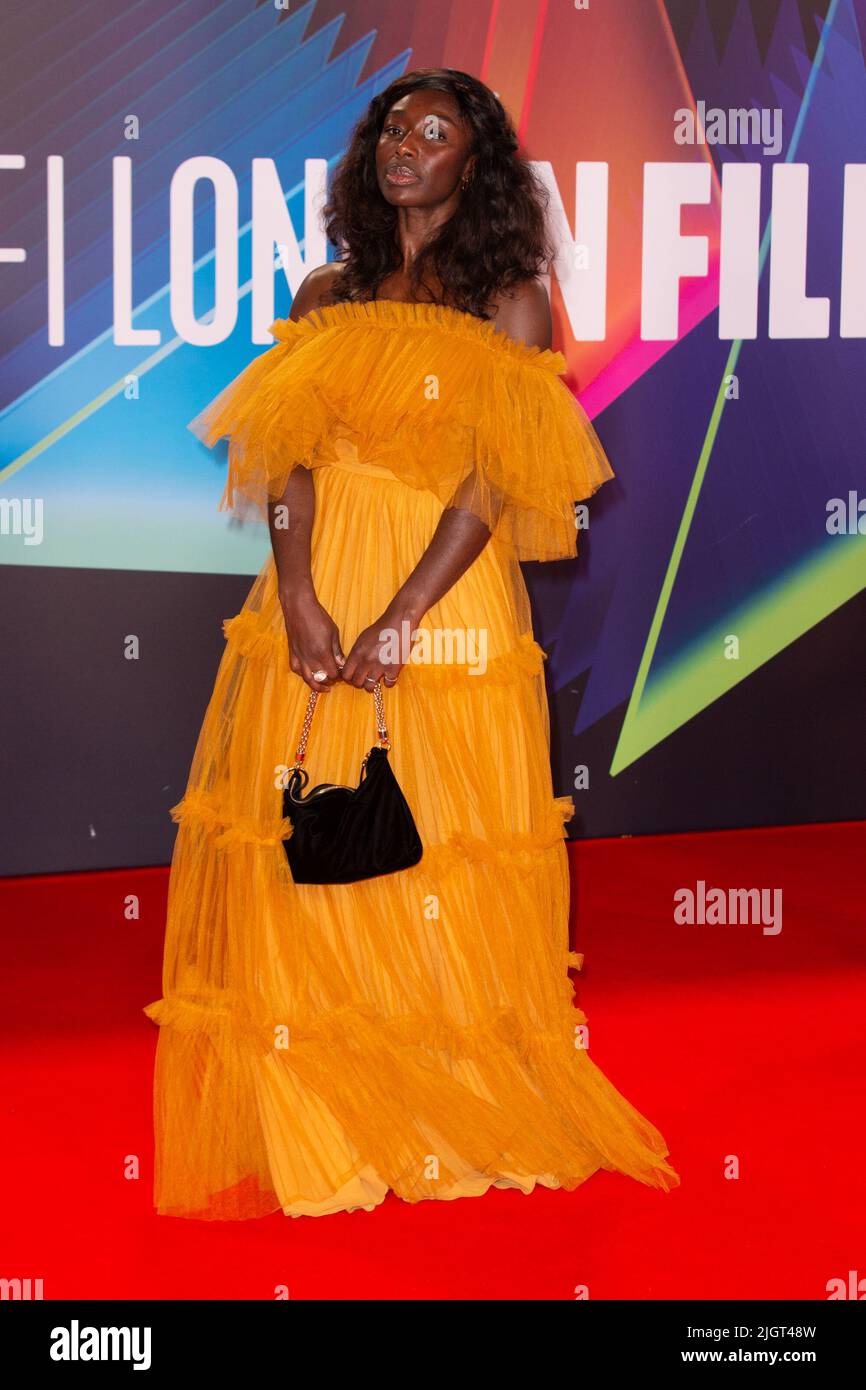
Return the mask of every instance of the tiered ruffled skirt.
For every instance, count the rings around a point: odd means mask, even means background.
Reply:
[[[409,662],[394,688],[384,687],[392,767],[412,809],[424,847],[423,860],[412,869],[350,885],[295,885],[284,857],[279,778],[297,746],[310,689],[290,669],[272,559],[263,567],[240,614],[226,623],[227,645],[197,744],[186,794],[172,813],[179,824],[170,882],[162,998],[144,1010],[160,1026],[155,1073],[155,1205],[160,1214],[238,1220],[281,1210],[293,1216],[375,1206],[392,1190],[408,1202],[482,1194],[490,1186],[573,1188],[602,1167],[666,1190],[679,1184],[662,1137],[613,1087],[589,1056],[569,974],[581,961],[568,948],[569,875],[563,829],[573,804],[552,794],[543,652],[533,639],[527,595],[519,568],[492,542],[421,624],[433,637],[431,662]],[[317,491],[312,570],[318,596],[339,626],[344,651],[380,615],[423,554],[442,512],[440,501],[364,461],[344,442],[314,474]],[[310,782],[358,783],[361,759],[376,738],[373,700],[367,692],[338,684],[317,704],[307,748]],[[447,632],[469,640],[466,652],[448,648]]]

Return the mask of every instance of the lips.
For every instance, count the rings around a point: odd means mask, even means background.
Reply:
[[[397,185],[404,185],[414,183],[420,181],[418,176],[408,165],[395,163],[386,166],[385,177],[389,183]]]

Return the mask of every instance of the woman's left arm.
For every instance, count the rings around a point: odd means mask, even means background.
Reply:
[[[404,652],[401,640],[403,622],[408,623],[410,636],[427,611],[445,595],[482,551],[490,538],[491,532],[475,514],[457,507],[450,507],[443,512],[431,541],[418,564],[378,620],[360,634],[351,648],[341,672],[342,680],[361,689],[368,674],[377,679],[386,675],[390,684],[397,678],[403,662],[382,659],[389,649],[382,646],[388,641],[391,651]]]
[[[475,512],[459,507],[460,489],[443,512],[429,545],[413,571],[376,622],[359,634],[341,671],[342,680],[359,688],[370,688],[364,679],[368,674],[377,679],[384,676],[393,685],[403,665],[402,661],[382,660],[391,650],[403,654],[402,623],[408,623],[410,635],[429,609],[445,595],[480,554],[490,539],[491,530]],[[498,329],[531,346],[549,348],[552,334],[550,308],[546,291],[539,281],[529,281],[513,297],[501,299],[493,319]],[[464,484],[472,493],[476,484],[471,473]],[[492,496],[491,501],[495,510],[497,500]]]

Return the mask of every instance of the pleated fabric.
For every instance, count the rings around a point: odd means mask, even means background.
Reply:
[[[220,1220],[251,1218],[279,1210],[295,1217],[377,1206],[391,1190],[407,1202],[479,1195],[492,1186],[573,1188],[601,1168],[667,1191],[680,1183],[660,1132],[621,1095],[591,1059],[570,973],[582,963],[568,943],[569,874],[563,829],[574,803],[553,793],[543,651],[533,637],[528,598],[514,549],[521,527],[506,522],[451,590],[426,614],[411,657],[393,688],[383,687],[392,766],[411,808],[425,849],[419,865],[350,885],[295,885],[281,844],[292,828],[281,816],[281,780],[297,746],[310,689],[291,671],[272,558],[263,566],[240,613],[225,622],[226,647],[199,736],[184,797],[172,811],[178,830],[171,870],[161,998],[144,1011],[160,1027],[154,1081],[155,1207],[162,1214]],[[314,469],[313,579],[319,599],[338,624],[344,651],[383,612],[431,540],[448,499],[383,462],[379,441],[369,444],[347,393],[343,414],[301,461]],[[357,785],[362,757],[377,739],[371,694],[339,683],[318,700],[306,754],[310,781]],[[213,404],[205,436],[226,428],[234,447],[232,488],[275,490],[299,435],[261,447],[259,358]],[[386,343],[407,362],[431,346],[430,322],[460,350],[493,355],[534,376],[523,384],[523,410],[542,380],[562,385],[521,346],[478,334],[469,315],[410,316],[419,306],[391,305],[367,333],[387,358]],[[335,311],[325,311],[291,350],[296,362],[324,336],[350,382],[363,347],[355,314],[346,312],[343,334],[333,332]],[[550,510],[554,489],[536,515],[548,519],[547,544],[558,535],[561,497]],[[519,508],[502,469],[496,481],[507,501],[499,516]],[[280,386],[294,399],[284,358]]]
[[[190,423],[189,428],[209,446],[224,436],[229,438],[229,473],[221,505],[243,518],[266,517],[268,500],[281,495],[293,466],[328,462],[335,431],[343,430],[359,445],[365,462],[381,464],[414,488],[431,491],[446,507],[456,505],[480,515],[504,549],[519,561],[544,561],[577,555],[574,500],[588,498],[614,474],[590,420],[560,377],[567,367],[562,353],[527,346],[468,313],[436,304],[377,301],[329,306],[299,320],[276,320],[270,330],[276,341]]]

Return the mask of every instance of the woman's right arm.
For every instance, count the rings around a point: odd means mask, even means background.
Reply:
[[[290,667],[314,690],[326,693],[338,678],[344,660],[338,628],[316,596],[311,569],[311,537],[315,512],[314,481],[310,470],[299,464],[291,473],[281,496],[270,501],[268,507],[269,528],[277,575],[278,592],[290,649]],[[294,320],[316,308],[325,297],[336,272],[331,265],[314,270],[305,278],[294,299],[289,317]],[[320,670],[326,672],[326,681],[316,681],[313,674]]]

